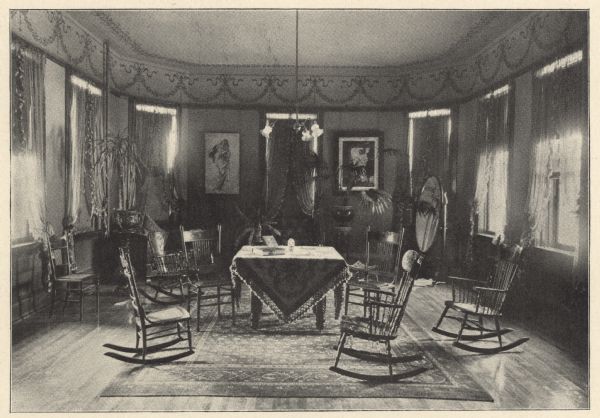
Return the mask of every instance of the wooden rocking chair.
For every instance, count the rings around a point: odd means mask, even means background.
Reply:
[[[367,315],[361,316],[353,316],[343,315],[341,323],[341,335],[338,343],[337,354],[334,365],[330,367],[331,371],[350,377],[371,382],[394,382],[417,375],[429,369],[422,367],[417,367],[398,374],[393,372],[393,364],[416,361],[421,359],[422,355],[399,356],[393,357],[390,343],[397,337],[399,327],[405,311],[414,280],[422,263],[422,256],[414,250],[408,250],[402,258],[402,267],[404,271],[398,274],[393,291],[381,290],[371,290],[375,294],[366,301],[367,309]],[[339,368],[338,364],[342,353],[357,358],[369,361],[387,363],[389,374],[363,374]],[[354,349],[344,347],[348,336],[359,339],[386,344],[386,354]]]
[[[190,327],[190,313],[185,309],[177,305],[158,310],[146,311],[140,299],[140,293],[147,299],[155,303],[164,305],[166,304],[151,297],[138,289],[132,267],[128,248],[119,248],[119,255],[123,276],[127,279],[130,298],[135,315],[136,337],[136,348],[120,346],[112,344],[104,344],[104,347],[117,351],[134,354],[130,357],[112,352],[105,353],[106,356],[129,363],[140,364],[154,364],[170,362],[193,354],[192,345],[192,337]],[[145,358],[148,354],[155,353],[174,345],[182,341],[188,341],[188,350],[180,353],[149,359]],[[177,337],[154,345],[148,345],[148,341],[173,336]],[[140,349],[140,339],[142,344]]]
[[[502,339],[502,335],[512,332],[512,328],[500,328],[499,318],[502,314],[502,308],[509,289],[520,268],[519,262],[522,250],[520,246],[515,245],[501,250],[487,282],[457,277],[448,277],[452,282],[452,300],[445,301],[445,307],[437,323],[431,330],[445,336],[455,338],[454,346],[467,351],[485,354],[493,354],[514,348],[528,341],[530,338],[522,338],[508,344],[504,345]],[[457,334],[440,328],[442,322],[446,317],[462,323]],[[491,338],[498,338],[498,347],[482,347],[471,344],[466,344],[462,341],[478,342]],[[495,328],[484,327],[484,319],[493,319]],[[446,316],[450,309],[457,312],[458,316]],[[474,332],[464,334],[465,330]]]

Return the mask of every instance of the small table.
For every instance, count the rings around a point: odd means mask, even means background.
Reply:
[[[294,247],[292,251],[287,247],[280,247],[286,252],[276,255],[265,255],[261,252],[260,247],[244,246],[234,257],[230,268],[232,281],[235,287],[236,277],[247,285],[252,293],[252,327],[257,328],[263,303],[267,304],[280,320],[287,323],[294,321],[311,308],[315,311],[317,328],[322,329],[324,324],[325,296],[329,290],[335,289],[350,279],[351,273],[346,261],[333,247],[301,246]]]

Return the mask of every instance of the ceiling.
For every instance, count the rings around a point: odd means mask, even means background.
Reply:
[[[395,67],[427,62],[448,61],[473,54],[532,13],[526,11],[444,10],[299,10],[299,65],[304,66],[334,67],[353,66]],[[113,50],[130,58],[159,63],[187,65],[211,65],[266,66],[295,65],[295,10],[90,10],[69,12],[74,19],[100,40],[108,40]]]

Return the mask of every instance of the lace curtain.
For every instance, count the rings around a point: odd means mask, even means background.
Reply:
[[[45,67],[45,55],[37,51],[26,47],[18,42],[12,42],[11,47],[12,71],[11,77],[12,99],[11,180],[11,238],[24,238],[30,235],[36,239],[42,238],[45,230],[46,203],[43,179],[44,175],[43,161],[44,155],[45,115],[44,73]]]
[[[479,102],[476,133],[479,146],[478,151],[478,162],[476,179],[475,198],[479,214],[479,231],[493,232],[498,235],[504,235],[506,223],[508,167],[509,151],[508,113],[509,93],[507,91],[501,94],[482,98]]]
[[[167,190],[170,183],[167,175],[172,172],[174,159],[174,143],[177,139],[177,126],[175,110],[167,114],[161,110],[152,111],[152,109],[144,110],[135,109],[135,144],[142,163],[146,170],[142,180],[136,187],[136,206],[140,211],[145,212],[154,219],[165,219],[168,215],[170,190]]]
[[[574,248],[578,246],[580,188],[583,132],[584,126],[584,81],[582,65],[578,63],[564,68],[559,68],[550,73],[538,72],[534,80],[533,140],[529,180],[528,205],[528,227],[526,238],[542,245],[563,245]],[[551,197],[556,195],[556,179],[558,175],[558,194],[559,198],[558,213],[550,220]],[[550,232],[554,227],[551,220],[558,223],[555,233]],[[556,242],[551,242],[554,234]]]

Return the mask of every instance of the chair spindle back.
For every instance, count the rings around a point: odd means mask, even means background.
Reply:
[[[401,250],[404,232],[404,228],[399,232],[394,232],[388,231],[384,232],[372,231],[368,228],[366,234],[366,262],[367,266],[376,265],[376,270],[392,273],[397,273],[400,269]]]
[[[182,245],[186,262],[190,266],[196,266],[214,263],[213,257],[221,255],[221,242],[222,230],[219,223],[215,229],[202,229],[184,230],[183,226],[180,226]]]
[[[129,294],[138,325],[144,325],[145,312],[141,302],[131,261],[129,248],[125,247],[119,247],[119,256],[122,274],[127,279]]]
[[[403,318],[415,278],[418,274],[423,258],[419,253],[413,250],[408,250],[402,258],[402,271],[398,273],[398,278],[395,282],[395,291],[393,295],[389,294],[385,294],[380,300],[381,304],[372,304],[369,311],[370,321],[370,330],[371,334],[392,337],[396,337],[399,326]]]

